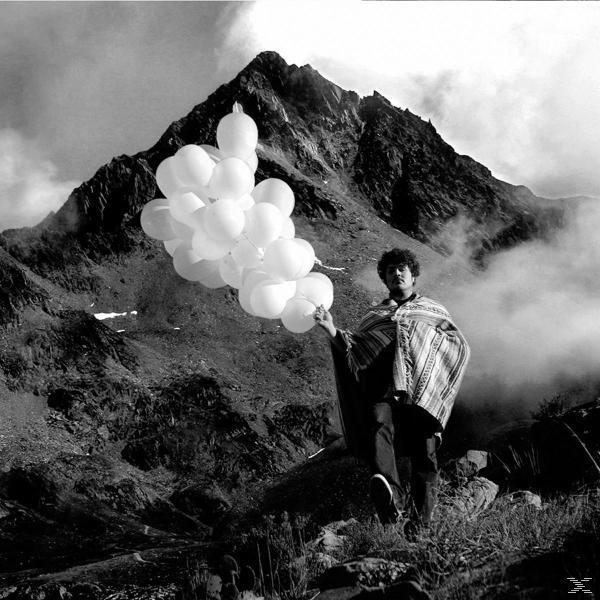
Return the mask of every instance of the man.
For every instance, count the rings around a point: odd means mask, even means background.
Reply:
[[[405,530],[407,537],[413,536],[420,527],[429,525],[436,498],[438,475],[436,451],[441,439],[441,433],[447,422],[470,354],[468,345],[444,306],[415,292],[416,277],[420,274],[419,262],[410,250],[395,248],[383,254],[378,264],[378,274],[389,290],[389,297],[368,311],[355,332],[340,330],[335,327],[331,313],[318,306],[314,316],[318,325],[329,334],[332,344],[342,425],[349,449],[358,457],[367,460],[373,473],[369,488],[380,521],[384,524],[396,523],[400,516],[396,501],[403,495],[397,464],[397,456],[409,456],[411,465],[411,504]]]

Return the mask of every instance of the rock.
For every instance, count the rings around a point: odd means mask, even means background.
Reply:
[[[219,575],[213,574],[208,578],[206,589],[206,596],[207,600],[221,600],[221,592],[223,587],[223,583],[222,579]]]
[[[322,552],[314,552],[316,553],[311,553],[310,558],[313,563],[315,571],[320,572],[326,571],[334,566],[340,562],[337,559],[330,555]]]
[[[69,588],[72,595],[72,600],[100,600],[103,595],[102,589],[97,585],[90,583],[78,583]]]
[[[365,591],[363,587],[359,586],[345,586],[343,587],[339,587],[322,591],[318,596],[318,600],[357,600]]]
[[[543,509],[542,508],[542,501],[539,495],[527,490],[522,490],[513,492],[507,496],[508,500],[518,505],[527,505],[532,506],[539,510]]]
[[[478,472],[486,467],[488,463],[488,452],[479,450],[469,450],[459,461],[460,464],[465,466],[465,469],[469,463],[475,466],[476,470],[475,472]]]
[[[421,587],[416,581],[409,580],[397,583],[387,586],[372,587],[356,586],[346,586],[323,591],[318,595],[319,600],[429,600],[430,596]]]
[[[327,529],[323,529],[319,536],[319,537],[309,543],[308,545],[326,553],[334,553],[343,549],[345,543],[346,537],[338,535]]]
[[[217,488],[212,489],[202,484],[193,484],[176,491],[171,495],[170,500],[176,507],[190,515],[196,516],[203,522],[210,524],[217,522],[231,507],[231,503],[224,493]]]
[[[324,526],[320,531],[318,537],[306,544],[310,548],[326,554],[335,554],[343,549],[347,536],[342,533],[358,523],[357,519],[351,518],[352,519],[334,521]]]
[[[499,490],[499,486],[490,480],[480,476],[474,478],[456,492],[454,496],[450,501],[451,505],[457,510],[464,514],[470,519],[475,517],[489,506],[497,496]]]
[[[322,531],[325,530],[332,532],[336,534],[343,534],[347,530],[352,527],[358,524],[358,520],[355,518],[351,518],[347,520],[340,520],[329,523],[323,527]]]
[[[409,572],[410,564],[373,557],[365,557],[344,562],[329,569],[319,577],[318,584],[321,590],[357,585],[374,586],[396,582]]]
[[[250,590],[243,590],[239,596],[239,600],[264,600],[264,596],[259,596],[254,592]]]

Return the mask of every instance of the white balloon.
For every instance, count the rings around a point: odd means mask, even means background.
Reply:
[[[259,267],[262,263],[264,254],[263,250],[251,242],[246,238],[243,237],[237,241],[231,252],[233,258],[237,265],[248,268],[254,268]]]
[[[240,197],[237,201],[238,206],[243,210],[246,211],[253,207],[255,203],[255,202],[253,197],[249,194],[244,194],[244,195]]]
[[[303,239],[299,238],[294,238],[294,241],[306,251],[306,261],[303,268],[302,273],[299,277],[303,277],[309,273],[313,267],[316,259],[316,255],[312,246],[309,242]]]
[[[254,186],[254,176],[244,161],[235,157],[230,157],[222,160],[215,165],[212,176],[209,183],[209,193],[210,197],[225,198],[236,200],[241,196],[252,191]]]
[[[297,281],[296,297],[302,297],[317,306],[323,305],[326,310],[330,309],[333,303],[333,287],[326,282],[319,278],[307,276],[298,280]]]
[[[280,233],[280,237],[286,239],[293,239],[295,235],[295,227],[291,217],[286,217],[283,221],[282,228]]]
[[[214,146],[205,144],[203,144],[199,147],[206,151],[211,160],[216,164],[225,157],[224,153],[220,150]]]
[[[207,207],[204,219],[204,227],[211,237],[218,240],[227,241],[237,238],[243,231],[246,219],[244,212],[235,201],[224,198]]]
[[[306,249],[301,245],[296,243],[296,240],[278,239],[269,245],[265,250],[263,265],[264,270],[276,278],[291,280],[303,277],[309,272],[312,267],[310,263],[310,257]]]
[[[249,240],[260,247],[265,247],[278,238],[280,234],[283,222],[283,217],[280,211],[274,206],[270,204],[264,203],[262,204],[256,204],[246,211],[246,226],[245,231]]]
[[[202,265],[205,269],[200,273],[198,281],[207,288],[214,289],[226,286],[227,285],[221,276],[219,268],[220,264],[220,260],[210,261],[212,260],[204,260]]]
[[[188,218],[185,223],[195,231],[199,229],[204,229],[204,223],[205,215],[207,210],[207,206],[197,209],[189,214]]]
[[[186,186],[203,186],[207,185],[211,177],[215,164],[204,149],[194,144],[189,144],[179,149],[174,156],[174,171],[177,178]]]
[[[234,156],[242,159],[246,159],[255,151],[258,141],[258,131],[255,121],[248,115],[241,112],[235,112],[227,115],[221,119],[217,127],[216,137],[219,148],[224,152],[226,156]]]
[[[191,246],[192,238],[194,233],[194,229],[178,221],[173,220],[172,225],[174,231],[177,237],[186,243]]]
[[[222,287],[226,284],[221,278],[219,272],[219,261],[203,260],[186,244],[182,244],[175,250],[173,258],[173,265],[176,272],[182,277],[190,281],[200,282],[207,287],[212,288]]]
[[[255,173],[257,169],[258,165],[258,157],[255,151],[250,156],[250,157],[245,159],[244,161],[248,166],[252,173]]]
[[[303,333],[311,329],[316,324],[313,317],[316,306],[306,299],[294,297],[288,301],[281,315],[282,324],[290,331],[296,333]]]
[[[188,220],[191,213],[207,204],[194,192],[188,191],[184,191],[182,192],[177,192],[169,198],[170,204],[169,204],[171,215],[175,220],[184,223]]]
[[[284,217],[289,217],[293,210],[295,202],[294,197],[294,193],[288,184],[281,180],[276,178],[270,178],[262,181],[252,190],[252,195],[257,203],[261,203],[266,202],[275,205],[280,210]]]
[[[326,275],[322,273],[313,271],[312,271],[308,273],[306,277],[314,278],[319,280],[321,281],[330,288],[331,292],[333,292],[333,283],[330,278]]]
[[[182,244],[176,248],[173,255],[173,265],[176,272],[185,279],[192,281],[196,281],[200,273],[202,273],[204,268],[202,259],[193,251],[191,247],[186,244]]]
[[[164,199],[155,199],[145,204],[141,212],[140,219],[141,228],[149,237],[163,241],[173,239],[177,236],[173,228],[174,221],[171,216],[167,201]]]
[[[270,319],[277,318],[280,316],[284,309],[288,300],[293,297],[296,289],[295,282],[283,282],[276,280],[266,280],[255,285],[250,295],[250,305],[257,316]]]
[[[165,196],[171,196],[181,188],[185,187],[183,182],[177,176],[175,168],[175,160],[173,156],[171,156],[162,161],[158,166],[156,172],[156,181],[159,188]]]
[[[242,279],[245,269],[237,265],[232,256],[228,254],[220,260],[219,271],[222,278],[225,282],[227,284],[234,288],[239,289],[242,285]]]
[[[185,242],[183,240],[179,238],[174,238],[176,239],[168,240],[164,241],[163,244],[168,254],[173,257],[175,251],[177,247],[178,247]]]
[[[199,257],[208,260],[217,260],[222,258],[228,254],[235,244],[234,240],[230,241],[216,240],[206,232],[205,228],[201,227],[194,231],[192,238],[191,244],[194,251]]]
[[[245,277],[242,285],[239,290],[238,297],[239,302],[243,310],[249,314],[256,316],[250,302],[250,298],[255,286],[259,284],[260,282],[272,279],[267,273],[254,270]]]

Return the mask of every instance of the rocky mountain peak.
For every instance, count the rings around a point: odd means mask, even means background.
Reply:
[[[337,218],[348,202],[334,199],[343,197],[372,208],[385,221],[423,242],[436,244],[437,235],[449,220],[460,214],[474,222],[472,246],[488,251],[502,245],[506,246],[559,224],[561,211],[556,207],[546,207],[524,186],[516,187],[494,178],[488,169],[467,156],[458,155],[440,136],[433,125],[407,110],[395,107],[379,91],[363,98],[329,81],[310,65],[289,65],[276,52],[261,52],[231,81],[221,86],[186,116],[171,124],[153,147],[130,157],[122,156],[101,167],[92,178],[77,188],[57,214],[48,218],[36,231],[56,231],[80,234],[117,235],[136,223],[135,218],[144,203],[160,195],[152,175],[159,163],[183,145],[193,143],[215,143],[216,125],[237,101],[257,121],[260,137],[258,178],[281,177],[296,186],[299,213],[314,217],[322,215]],[[528,226],[515,228],[525,211],[530,217]]]

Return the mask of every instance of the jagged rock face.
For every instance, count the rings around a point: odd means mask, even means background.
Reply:
[[[153,175],[159,163],[187,143],[215,143],[215,127],[237,100],[256,121],[260,132],[258,179],[280,176],[296,193],[295,225],[328,266],[336,291],[335,314],[341,327],[351,326],[378,294],[363,283],[383,249],[400,244],[415,251],[425,267],[438,267],[443,257],[414,238],[431,243],[434,235],[456,214],[474,218],[473,245],[486,251],[542,231],[560,212],[543,211],[528,190],[499,182],[472,159],[456,155],[431,126],[406,110],[397,109],[378,94],[362,99],[324,79],[310,67],[289,66],[275,53],[263,53],[183,118],[171,125],[152,148],[135,156],[118,156],[73,192],[59,212],[33,228],[9,231],[0,236],[0,407],[26,399],[39,410],[35,420],[15,409],[18,418],[25,420],[6,435],[6,414],[2,415],[0,438],[0,529],[9,534],[0,550],[0,563],[16,568],[52,566],[52,548],[64,549],[63,564],[79,561],[78,546],[69,547],[72,533],[67,506],[75,504],[87,532],[83,541],[100,556],[109,555],[113,546],[134,547],[151,543],[145,524],[183,535],[217,524],[227,506],[306,510],[318,519],[348,517],[349,507],[368,512],[364,487],[368,473],[344,455],[328,470],[292,472],[287,486],[275,477],[323,447],[333,421],[335,388],[328,346],[317,334],[293,335],[279,325],[243,314],[231,289],[209,290],[178,278],[160,244],[142,235],[138,217],[143,204],[160,195]],[[95,529],[94,511],[97,505],[104,525],[120,510],[128,517],[118,540]],[[91,312],[137,310],[137,319],[100,323]],[[306,474],[327,493],[325,505],[303,491]],[[19,540],[20,564],[11,563],[12,540]],[[37,551],[39,523],[46,523],[42,552]],[[1,519],[3,495],[11,519]],[[247,491],[265,496],[261,504]],[[29,492],[38,504],[26,504]],[[265,494],[266,480],[276,479]],[[466,273],[455,271],[457,282]]]
[[[18,241],[21,234],[6,233],[9,250],[29,265],[44,262],[31,247],[41,245],[41,230],[48,240],[51,231],[74,232],[82,244],[105,254],[115,245],[121,250],[129,226],[137,228],[136,216],[145,202],[161,195],[155,184],[153,173],[160,162],[186,143],[215,143],[216,127],[221,117],[231,111],[234,102],[239,102],[258,124],[260,138],[258,179],[280,176],[290,182],[297,196],[296,214],[336,219],[347,207],[347,199],[370,206],[391,225],[428,244],[450,219],[460,214],[472,220],[470,240],[475,249],[487,252],[538,235],[559,224],[562,210],[545,206],[526,188],[513,186],[495,179],[487,168],[466,156],[459,155],[439,135],[431,123],[395,106],[378,93],[362,99],[354,92],[341,89],[309,66],[288,65],[274,52],[263,52],[232,80],[218,89],[186,116],[172,124],[153,147],[132,157],[120,156],[98,170],[94,177],[77,188],[57,214],[46,219],[25,242],[30,252],[23,253],[24,243]],[[93,233],[116,237],[103,246],[88,236]]]

